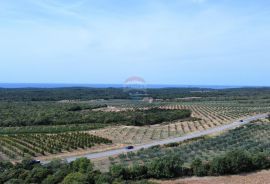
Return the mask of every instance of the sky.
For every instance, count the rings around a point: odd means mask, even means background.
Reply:
[[[150,0],[24,0],[0,0],[0,83],[85,83],[122,84],[129,76],[141,76],[148,84],[216,85],[270,86],[270,1],[265,0]]]

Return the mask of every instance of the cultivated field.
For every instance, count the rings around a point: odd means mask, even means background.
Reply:
[[[133,144],[139,144],[156,140],[166,139],[166,138],[179,136],[193,132],[204,130],[235,121],[254,114],[269,112],[270,107],[266,106],[259,106],[255,104],[249,104],[244,106],[238,105],[234,103],[216,102],[211,103],[207,102],[199,102],[195,103],[189,102],[184,103],[165,103],[158,106],[159,108],[164,109],[190,109],[192,112],[192,116],[194,119],[186,121],[181,121],[165,122],[161,124],[140,127],[136,126],[119,126],[109,127],[97,130],[89,131],[93,134],[105,137],[112,140],[114,143]],[[155,106],[155,104],[152,104],[149,108],[148,104],[147,109]],[[138,108],[144,108],[139,106]],[[131,108],[132,106],[127,107]]]
[[[189,165],[194,159],[199,158],[205,161],[209,161],[214,157],[225,153],[231,150],[238,149],[249,151],[250,153],[257,152],[270,152],[270,124],[269,120],[265,119],[231,130],[226,133],[212,137],[204,137],[177,144],[171,144],[160,147],[154,147],[149,149],[141,150],[136,153],[129,153],[125,155],[123,154],[118,157],[111,162],[116,163],[117,162],[128,165],[132,163],[146,163],[156,158],[160,158],[167,155],[179,155],[180,158],[185,161],[185,165]]]
[[[110,126],[103,124],[86,124],[57,125],[37,126],[15,127],[3,127],[0,131],[0,140],[1,144],[0,149],[0,158],[5,159],[18,160],[27,157],[41,157],[46,158],[64,154],[65,156],[78,154],[84,150],[91,152],[91,148],[98,144],[111,143],[111,147],[122,145],[138,144],[179,136],[193,132],[204,130],[235,121],[254,114],[269,112],[269,107],[267,103],[263,105],[256,103],[250,103],[240,104],[236,102],[213,101],[193,102],[181,102],[145,103],[133,103],[129,101],[111,101],[109,106],[94,110],[108,111],[116,113],[128,110],[139,110],[155,108],[166,110],[175,110],[188,109],[192,111],[192,118],[168,122],[164,122],[160,124],[144,126],[134,126],[116,125]],[[91,108],[102,104],[91,101],[92,102],[82,102],[85,104],[90,103]],[[85,110],[81,113],[88,114]],[[76,133],[70,133],[76,131]]]
[[[22,134],[4,135],[0,136],[0,150],[2,154],[0,156],[1,159],[7,159],[7,158],[16,160],[21,159],[27,157],[34,157],[60,153],[68,151],[71,152],[79,149],[83,149],[90,148],[98,144],[111,144],[110,140],[96,136],[86,133],[65,133],[63,134]]]

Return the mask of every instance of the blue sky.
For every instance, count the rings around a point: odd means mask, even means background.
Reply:
[[[0,0],[0,82],[47,83],[121,83],[130,76],[142,76],[148,83],[157,84],[222,85],[257,85],[270,86],[270,1],[266,0],[169,0],[47,0]]]

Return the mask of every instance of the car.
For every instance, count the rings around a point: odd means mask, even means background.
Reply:
[[[31,159],[30,164],[34,165],[32,164],[38,164],[42,162],[39,160],[32,160]]]
[[[244,120],[240,120],[240,122],[244,122]]]
[[[127,146],[126,149],[131,150],[129,149],[134,149],[134,146]]]

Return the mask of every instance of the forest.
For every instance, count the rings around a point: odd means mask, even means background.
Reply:
[[[0,102],[0,127],[24,126],[45,125],[60,125],[83,124],[103,124],[107,125],[114,124],[135,125],[138,126],[156,124],[161,123],[165,121],[171,121],[180,119],[189,118],[191,114],[191,110],[163,110],[157,109],[139,110],[141,109],[115,112],[91,111],[94,109],[102,107],[106,107],[106,105],[97,105],[65,103],[47,102]]]
[[[129,99],[133,96],[129,94],[141,93],[147,96],[153,97],[155,99],[169,99],[191,97],[221,97],[241,99],[246,99],[251,96],[256,97],[266,98],[270,98],[270,88],[243,88],[221,89],[194,88],[161,88],[155,89],[135,90],[137,89],[129,90],[125,90],[125,88],[78,88],[50,88],[46,89],[32,88],[22,88],[14,89],[0,88],[0,101],[49,101],[72,100],[82,100],[105,99]]]

